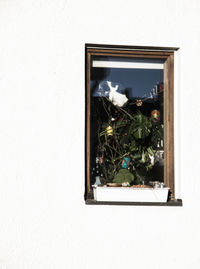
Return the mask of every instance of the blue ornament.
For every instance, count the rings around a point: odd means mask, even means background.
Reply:
[[[130,159],[129,157],[124,157],[122,163],[122,168],[126,168],[127,169],[129,165]]]

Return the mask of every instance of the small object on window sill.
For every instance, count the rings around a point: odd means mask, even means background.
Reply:
[[[113,180],[113,183],[118,183],[122,184],[123,182],[127,182],[131,183],[134,179],[134,175],[127,169],[123,168],[122,169],[121,168],[115,176]]]
[[[147,185],[135,185],[131,186],[131,188],[153,188],[151,186]]]
[[[96,180],[94,184],[94,185],[99,186],[97,185],[101,185],[100,177],[98,176],[95,177]]]
[[[120,183],[107,183],[107,186],[110,187],[121,187],[123,185]]]
[[[164,188],[165,186],[166,185],[162,182],[156,181],[150,181],[149,184],[154,188]]]
[[[130,183],[128,182],[123,182],[122,185],[122,187],[130,187]]]
[[[156,188],[160,188],[160,182],[159,181],[155,181],[153,187]]]
[[[162,181],[160,184],[160,188],[164,188],[165,186],[165,185]]]

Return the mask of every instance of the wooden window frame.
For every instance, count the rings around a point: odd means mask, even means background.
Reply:
[[[151,47],[129,46],[95,45],[97,44],[86,44],[85,47],[85,96],[86,100],[85,131],[85,174],[86,178],[85,183],[85,200],[92,199],[93,195],[93,192],[91,188],[90,177],[90,117],[91,113],[90,108],[90,86],[91,64],[91,56],[109,56],[129,58],[137,58],[164,59],[164,182],[166,186],[170,188],[171,192],[171,201],[175,200],[174,163],[174,51],[178,50],[178,48],[170,47]]]

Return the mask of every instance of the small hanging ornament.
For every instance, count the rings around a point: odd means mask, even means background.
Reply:
[[[113,136],[113,130],[112,126],[108,126],[106,129],[107,136]]]
[[[157,101],[158,97],[158,85],[155,85],[153,89],[152,88],[152,93],[154,101]]]
[[[136,104],[138,107],[142,106],[143,103],[141,99],[137,99],[139,100],[136,100]]]
[[[162,92],[164,90],[164,86],[163,83],[160,83],[158,87],[159,87],[159,92]]]
[[[103,162],[103,157],[101,157],[103,156],[99,157],[99,163],[102,164]]]
[[[155,163],[157,163],[162,166],[163,164],[164,166],[164,150],[158,148],[158,149],[155,153]]]
[[[160,111],[155,109],[155,111],[154,109],[151,113],[151,116],[154,121],[160,121]]]
[[[112,114],[112,119],[110,120],[115,121],[119,121],[117,120],[121,117],[120,116],[119,112],[116,108]]]
[[[127,169],[129,167],[130,159],[129,157],[124,157],[122,161],[122,168],[126,168]]]

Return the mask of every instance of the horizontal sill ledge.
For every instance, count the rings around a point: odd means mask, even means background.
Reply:
[[[182,200],[180,199],[175,200],[171,200],[167,202],[161,203],[163,202],[121,202],[101,201],[97,201],[93,199],[86,199],[85,202],[88,205],[114,205],[131,206],[182,206]]]

